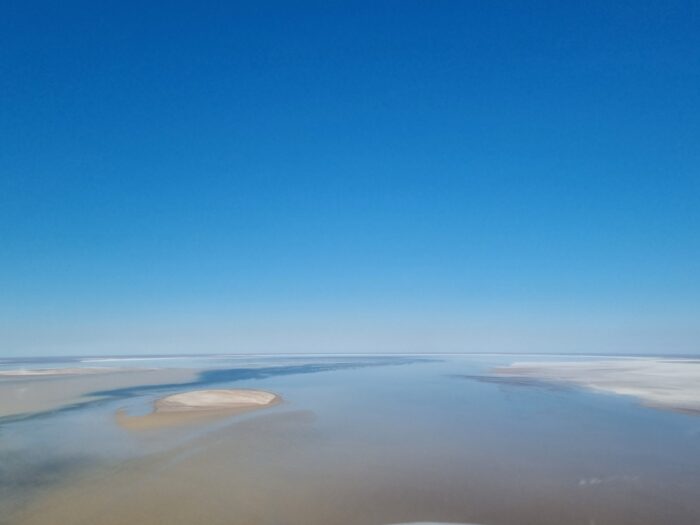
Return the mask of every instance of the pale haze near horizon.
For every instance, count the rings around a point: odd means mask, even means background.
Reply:
[[[4,145],[0,160],[0,357],[179,353],[376,352],[467,352],[700,354],[700,162],[697,152],[700,102],[697,13],[684,2],[639,7],[603,2],[578,5],[402,4],[398,10],[389,3],[290,7],[282,3],[156,7],[112,6],[14,6],[0,22],[3,76],[0,128]]]

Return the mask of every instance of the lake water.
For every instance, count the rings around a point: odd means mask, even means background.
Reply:
[[[199,371],[185,384],[147,385],[102,391],[100,400],[27,418],[0,418],[0,522],[15,525],[47,523],[104,525],[174,523],[383,525],[388,523],[437,522],[495,525],[648,525],[669,524],[698,525],[700,515],[700,417],[642,407],[632,398],[540,385],[499,384],[478,379],[493,368],[516,360],[508,356],[315,356],[211,357],[97,361],[76,359],[24,362],[4,360],[1,368],[79,366],[180,367]],[[265,389],[281,395],[285,402],[272,408],[203,425],[141,433],[126,431],[114,423],[114,412],[122,407],[132,414],[145,413],[157,397],[186,390],[218,387]],[[42,381],[31,381],[31,388],[41,388]]]

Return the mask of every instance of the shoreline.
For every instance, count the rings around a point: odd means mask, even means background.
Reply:
[[[554,385],[568,385],[581,387],[593,392],[618,395],[635,398],[644,406],[694,415],[700,415],[700,361],[691,359],[638,359],[636,360],[618,360],[570,362],[553,361],[549,362],[515,362],[505,367],[499,367],[494,370],[494,376],[507,381],[535,380]]]

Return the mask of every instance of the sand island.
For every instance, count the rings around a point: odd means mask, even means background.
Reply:
[[[282,399],[274,393],[259,390],[239,389],[217,389],[215,390],[199,390],[170,395],[159,399],[155,401],[153,411],[149,414],[141,416],[131,416],[120,410],[116,413],[117,422],[123,427],[134,430],[158,428],[200,422],[208,420],[257,410],[278,404]]]

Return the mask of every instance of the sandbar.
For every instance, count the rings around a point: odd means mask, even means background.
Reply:
[[[212,390],[199,390],[170,395],[159,399],[155,401],[153,411],[149,414],[141,416],[130,416],[120,409],[116,415],[117,423],[123,427],[132,430],[154,429],[206,421],[212,419],[229,416],[273,406],[281,401],[280,397],[273,393],[259,390],[241,389],[216,389]]]

